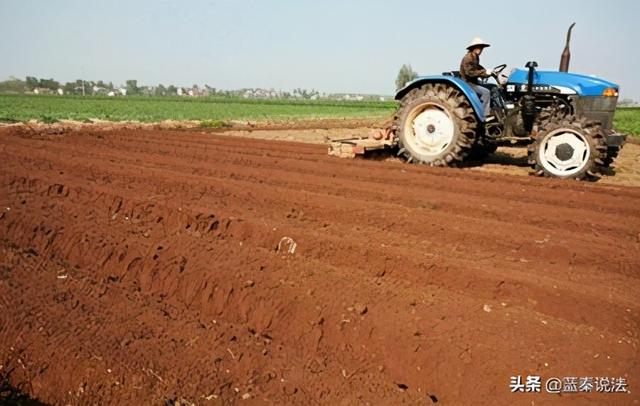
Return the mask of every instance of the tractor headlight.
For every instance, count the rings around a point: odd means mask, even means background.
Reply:
[[[603,91],[602,95],[608,97],[617,97],[618,95],[618,90],[615,88],[607,88]]]

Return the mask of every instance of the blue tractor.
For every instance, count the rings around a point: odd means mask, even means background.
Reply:
[[[528,62],[525,69],[515,69],[508,76],[501,74],[507,65],[500,65],[492,70],[496,84],[484,84],[491,92],[491,120],[485,117],[479,97],[457,72],[446,72],[441,75],[420,77],[408,84],[396,94],[396,99],[400,104],[389,132],[393,147],[398,147],[398,155],[410,162],[435,166],[455,166],[468,159],[478,158],[495,151],[497,146],[528,146],[528,160],[537,175],[564,178],[597,179],[614,160],[627,137],[613,132],[612,124],[617,102],[619,86],[614,83],[591,76],[568,73],[570,28],[567,37],[567,43],[559,71],[538,71],[536,62]]]

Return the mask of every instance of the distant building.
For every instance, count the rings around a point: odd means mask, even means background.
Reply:
[[[53,90],[52,90],[48,88],[35,88],[33,91],[34,94],[52,94],[54,93]]]
[[[94,85],[92,88],[93,94],[108,94],[109,92],[109,90],[107,88],[101,87]]]

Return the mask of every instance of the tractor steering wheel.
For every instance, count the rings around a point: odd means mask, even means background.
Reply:
[[[508,77],[506,75],[502,75],[502,73],[506,67],[508,65],[504,64],[502,64],[495,67],[492,72],[492,76],[495,80],[498,85],[502,85],[504,83],[500,81],[500,77],[501,77],[505,79]]]
[[[507,65],[505,64],[501,64],[497,66],[493,69],[493,75],[497,77],[501,74],[506,67]]]

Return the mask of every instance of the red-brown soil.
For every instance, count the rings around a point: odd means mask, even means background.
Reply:
[[[6,129],[0,133],[0,375],[25,393],[51,404],[338,404],[416,404],[473,405],[563,404],[570,400],[582,405],[640,403],[639,353],[640,231],[640,188],[497,174],[471,170],[432,168],[379,161],[330,158],[322,145],[228,137],[208,133],[161,130],[80,131],[39,137]],[[510,394],[511,375],[627,377],[631,394]],[[288,236],[296,243],[295,253],[283,241]]]

